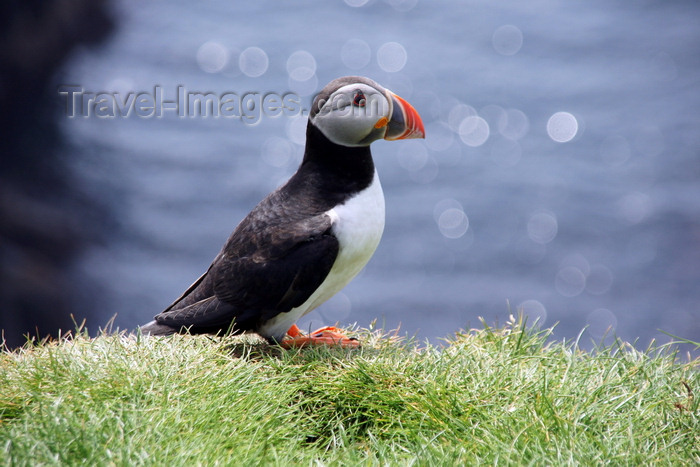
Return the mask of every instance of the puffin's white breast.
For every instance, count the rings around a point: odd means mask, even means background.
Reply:
[[[383,193],[376,170],[371,185],[342,204],[335,207],[326,213],[331,219],[333,233],[339,241],[339,253],[326,279],[304,304],[285,313],[281,313],[264,325],[260,330],[261,334],[282,338],[291,325],[295,323],[299,318],[317,307],[337,293],[355,277],[367,263],[377,248],[383,232],[385,221],[385,205]]]

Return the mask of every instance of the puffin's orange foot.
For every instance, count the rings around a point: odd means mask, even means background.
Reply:
[[[347,348],[355,348],[360,346],[360,342],[355,338],[349,338],[343,334],[340,329],[332,326],[328,326],[318,329],[307,336],[302,334],[297,325],[293,325],[287,333],[290,337],[284,340],[279,344],[284,348],[299,348],[311,345],[336,345]]]

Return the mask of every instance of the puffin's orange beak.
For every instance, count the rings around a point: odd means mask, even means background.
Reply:
[[[387,130],[384,139],[389,140],[393,140],[417,138],[425,138],[425,133],[424,126],[421,118],[417,111],[406,101],[394,93],[387,91],[387,93],[391,99],[393,105],[392,114],[387,124]]]

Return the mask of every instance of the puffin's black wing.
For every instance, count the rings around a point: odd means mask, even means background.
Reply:
[[[288,224],[265,228],[251,224],[242,223],[205,274],[201,277],[171,306],[155,317],[156,322],[179,329],[186,326],[192,332],[212,332],[218,330],[227,330],[231,322],[235,319],[235,330],[255,330],[258,326],[279,313],[287,311],[304,303],[326,278],[334,263],[339,249],[338,240],[331,234],[331,218],[324,213],[310,218]],[[241,244],[240,238],[249,239],[245,244]]]

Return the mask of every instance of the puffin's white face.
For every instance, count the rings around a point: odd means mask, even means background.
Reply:
[[[416,111],[405,101],[394,94],[378,85],[374,86],[362,81],[342,85],[325,97],[321,97],[314,103],[318,110],[310,116],[311,123],[317,127],[328,139],[337,144],[345,146],[367,146],[374,141],[382,138],[389,139],[418,138],[424,137],[423,125]]]
[[[386,95],[373,87],[363,83],[344,85],[331,94],[325,102],[319,102],[319,109],[317,114],[312,117],[312,122],[334,143],[346,146],[364,146],[384,136],[386,124],[391,113],[391,103]]]

